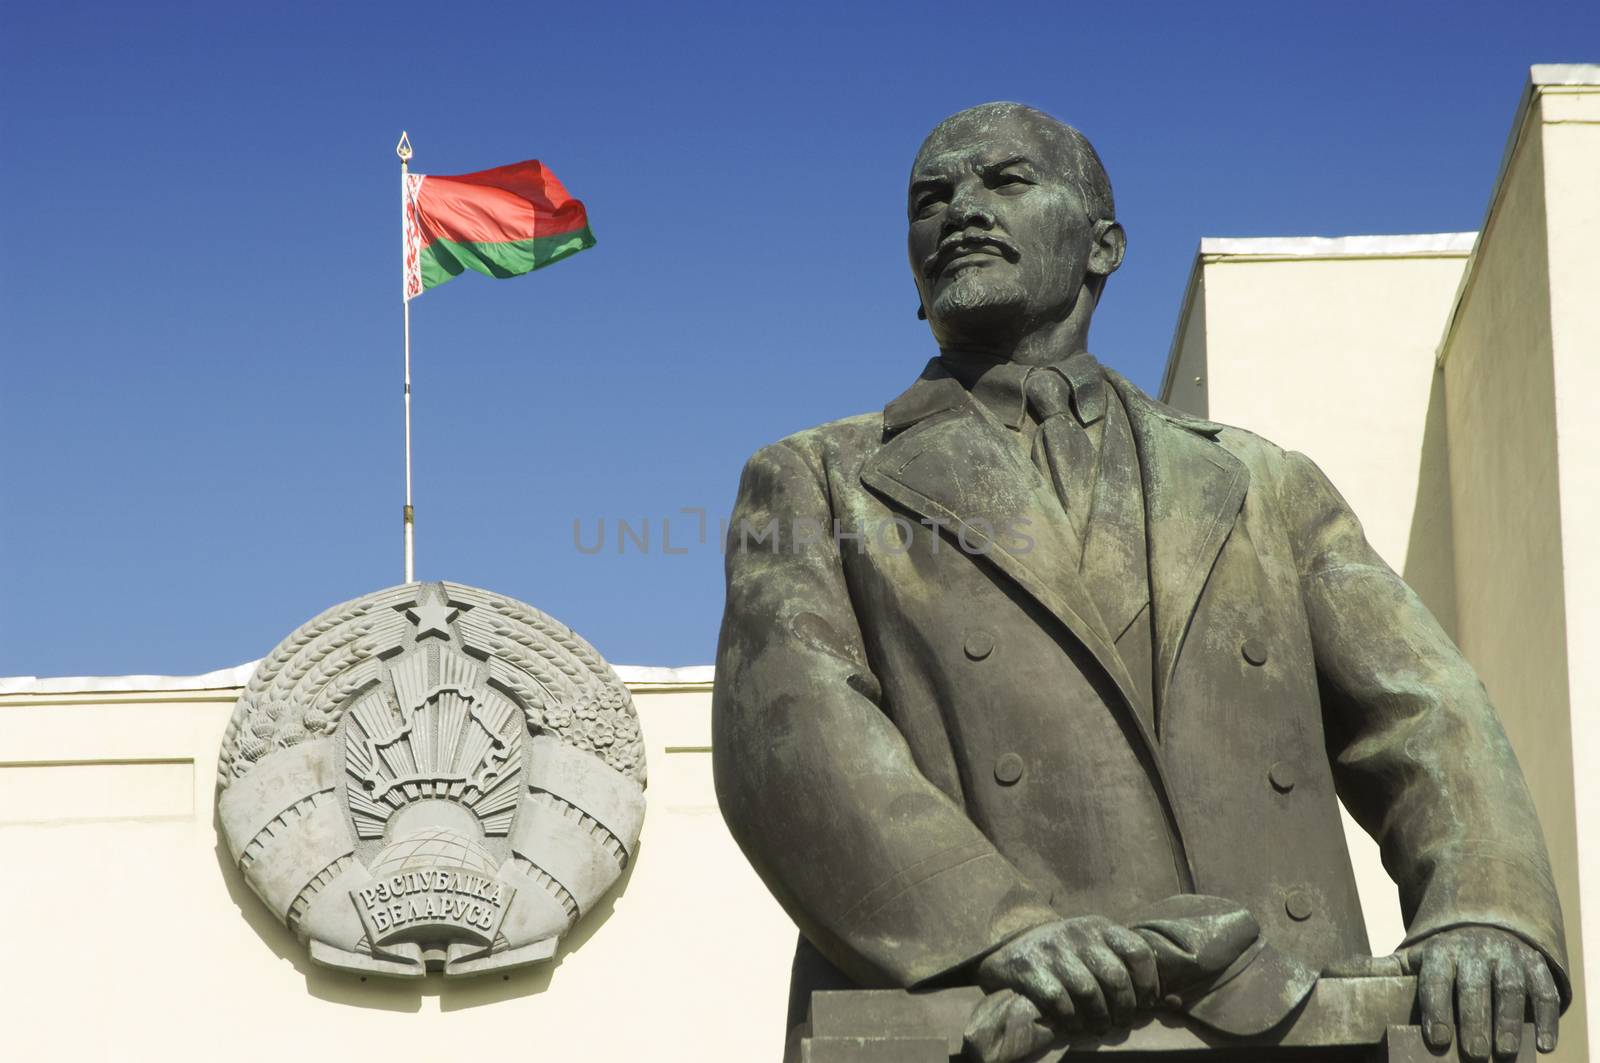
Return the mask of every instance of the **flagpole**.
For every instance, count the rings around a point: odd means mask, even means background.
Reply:
[[[409,294],[407,289],[406,258],[407,252],[404,213],[408,206],[408,165],[413,152],[405,131],[395,149],[401,168],[402,216],[402,293],[404,349],[404,432],[405,500],[403,510],[404,577],[406,583],[415,582],[414,565],[414,514],[412,494],[411,374]]]

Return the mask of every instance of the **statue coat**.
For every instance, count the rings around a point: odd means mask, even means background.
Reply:
[[[935,363],[885,411],[822,425],[760,450],[745,467],[728,535],[726,603],[712,712],[717,797],[734,837],[811,946],[856,985],[909,987],[970,979],[974,962],[1015,933],[1059,917],[1093,913],[1117,919],[1173,894],[1208,893],[1248,906],[1269,945],[1315,969],[1369,951],[1337,799],[1378,839],[1413,941],[1460,924],[1487,924],[1511,930],[1544,952],[1569,998],[1560,910],[1538,822],[1520,769],[1480,681],[1418,598],[1374,552],[1348,506],[1312,462],[1249,433],[1177,413],[1108,371],[1129,416],[1142,483],[1151,592],[1153,683],[1134,683],[1115,645],[1126,617],[1103,618],[1068,558],[1075,547],[1052,491],[1005,428]]]

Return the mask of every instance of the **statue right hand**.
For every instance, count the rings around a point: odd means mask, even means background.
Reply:
[[[985,958],[978,967],[978,983],[990,993],[1009,988],[1032,1003],[1052,1027],[1064,1033],[1092,1032],[1129,1027],[1158,1001],[1159,989],[1155,953],[1141,936],[1100,916],[1082,916],[1044,924],[1015,937]]]

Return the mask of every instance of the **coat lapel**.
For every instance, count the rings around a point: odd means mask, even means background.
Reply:
[[[1139,694],[1086,587],[1076,571],[1082,549],[1051,488],[1024,455],[1010,431],[969,396],[959,383],[942,373],[936,360],[913,388],[886,408],[886,431],[904,428],[865,463],[860,477],[866,486],[915,514],[964,533],[966,544],[1014,581],[1066,626],[1086,647],[1119,688],[1130,707],[1139,704]],[[1134,711],[1140,733],[1146,730]],[[1025,547],[1021,535],[1033,542]]]
[[[1155,701],[1166,716],[1165,697],[1192,618],[1217,557],[1232,530],[1248,490],[1249,478],[1246,466],[1214,440],[1222,425],[1186,416],[1152,401],[1124,378],[1108,371],[1108,377],[1123,395],[1138,452],[1145,500],[1149,570],[1155,637]]]
[[[1029,594],[1075,635],[1113,682],[1121,695],[1110,708],[1125,720],[1170,824],[1178,873],[1186,891],[1194,888],[1194,876],[1158,744],[1138,706],[1141,698],[1076,568],[1082,550],[1053,492],[1006,429],[945,372],[935,358],[915,385],[885,408],[887,442],[864,463],[860,479],[870,489],[914,514],[966,532],[966,542]],[[1009,520],[1033,541],[1026,550],[1004,531]]]

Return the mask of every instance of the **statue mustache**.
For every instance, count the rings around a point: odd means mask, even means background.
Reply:
[[[1019,252],[1007,242],[989,235],[977,236],[964,235],[945,239],[935,250],[922,261],[925,276],[934,277],[954,256],[971,251],[990,250],[1010,262],[1015,263],[1020,257]]]

